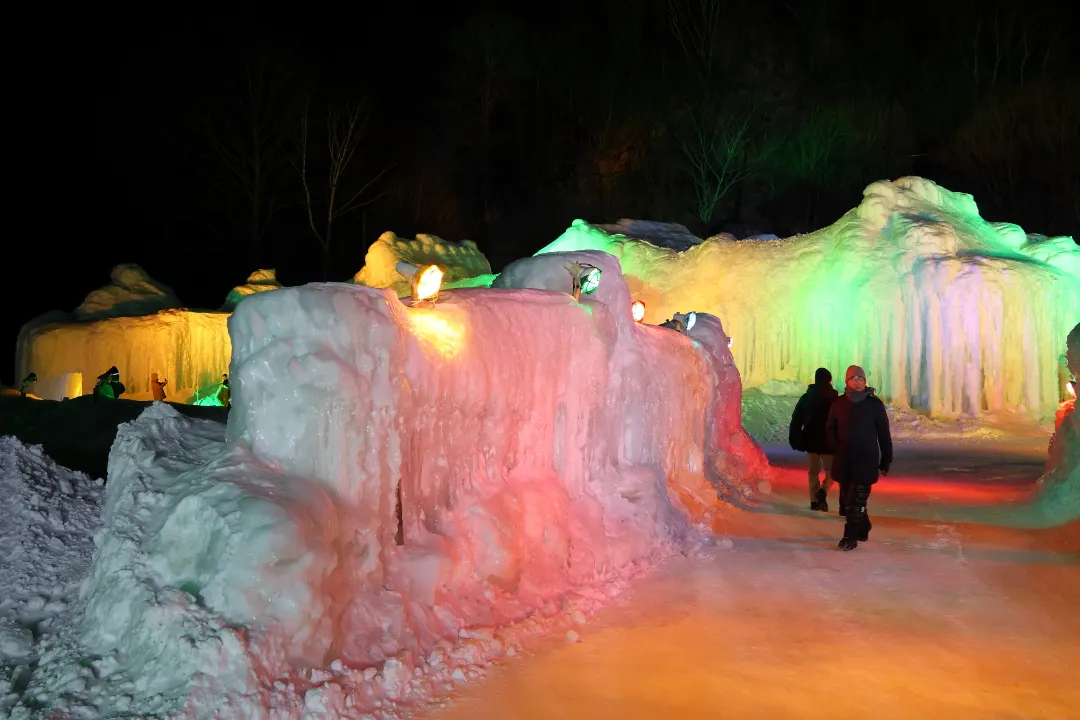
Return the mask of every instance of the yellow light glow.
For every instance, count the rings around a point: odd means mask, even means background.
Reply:
[[[438,266],[430,265],[419,270],[416,277],[414,295],[414,299],[418,301],[433,300],[438,296],[441,286],[444,274]]]
[[[408,309],[408,315],[411,325],[411,332],[421,341],[424,346],[432,348],[445,358],[450,359],[458,355],[464,347],[466,338],[466,326],[463,320],[452,315],[445,306],[439,309],[414,307]]]
[[[642,322],[645,315],[645,304],[641,301],[634,301],[631,306],[632,316],[635,322]]]

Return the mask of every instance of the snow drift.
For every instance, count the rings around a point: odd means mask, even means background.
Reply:
[[[683,544],[718,509],[717,493],[746,495],[768,471],[766,458],[740,426],[740,384],[719,319],[702,314],[690,336],[633,323],[618,262],[603,253],[575,253],[523,261],[502,281],[509,289],[451,290],[433,306],[406,306],[391,291],[344,284],[313,285],[254,295],[241,303],[231,319],[233,405],[226,434],[212,422],[187,420],[160,403],[120,429],[110,459],[106,520],[87,587],[83,641],[90,651],[139,671],[134,710],[157,713],[181,697],[192,716],[214,707],[230,715],[222,696],[288,715],[300,714],[299,703],[339,717],[424,694],[425,678],[450,678],[455,664],[506,651],[504,636],[482,628],[510,624],[612,586]],[[597,295],[575,302],[567,293],[532,289],[568,282],[567,260],[588,261],[605,271]]]
[[[1056,365],[1063,337],[1080,318],[1080,250],[1071,239],[1025,235],[1016,225],[983,221],[971,196],[948,191],[925,179],[911,177],[868,185],[861,204],[832,225],[812,234],[778,241],[734,241],[720,236],[680,252],[576,222],[541,253],[579,249],[607,250],[620,258],[632,296],[646,302],[646,322],[659,322],[676,312],[705,311],[718,315],[735,340],[733,349],[746,386],[759,386],[770,380],[808,382],[819,365],[841,370],[852,362],[867,368],[871,383],[893,405],[913,408],[936,416],[987,415],[1017,409],[1033,419],[1051,419],[1061,398]]]
[[[17,346],[17,377],[23,377],[34,371],[39,378],[33,392],[44,399],[59,400],[91,393],[97,376],[115,364],[126,387],[125,399],[151,400],[151,373],[168,380],[168,401],[185,402],[199,389],[214,385],[228,369],[231,348],[227,326],[228,314],[175,309],[133,317],[111,317],[89,322],[40,322],[28,324],[20,333]]]
[[[1080,517],[1080,414],[1076,410],[1076,399],[1072,398],[1062,404],[1062,414],[1050,446],[1046,472],[1039,481],[1039,495],[1037,504],[1049,521],[1055,524],[1069,522]],[[1068,334],[1067,355],[1068,367],[1074,378],[1080,379],[1080,322]]]
[[[397,263],[402,262],[418,266],[436,263],[445,273],[444,282],[448,285],[491,273],[490,264],[472,240],[465,240],[460,243],[445,240],[434,235],[420,234],[413,240],[399,238],[394,232],[386,231],[368,248],[364,267],[353,277],[352,282],[375,288],[393,288],[400,297],[409,293],[409,281],[397,272]]]
[[[42,453],[41,446],[27,446],[14,437],[0,437],[0,495],[3,499],[3,510],[0,514],[0,687],[0,717],[20,717],[20,689],[31,684],[43,654],[52,653],[90,563],[94,533],[99,529],[104,491],[102,482],[59,466]]]

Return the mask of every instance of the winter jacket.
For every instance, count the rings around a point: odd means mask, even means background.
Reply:
[[[825,430],[825,425],[831,404],[837,399],[839,393],[829,384],[813,384],[808,386],[806,393],[799,400],[793,412],[789,429],[789,443],[792,449],[803,452],[822,454],[828,454],[829,450]]]
[[[828,445],[833,454],[832,477],[840,483],[873,485],[877,480],[879,470],[887,471],[892,462],[893,452],[889,423],[884,404],[869,387],[864,399],[854,403],[846,394],[842,395],[831,405],[826,422],[826,432]]]
[[[105,381],[99,382],[94,391],[96,396],[112,399],[119,398],[126,390],[124,384],[117,379],[112,381]]]
[[[154,401],[164,401],[166,397],[165,387],[168,381],[159,381],[156,379],[151,379],[151,388],[152,396]]]

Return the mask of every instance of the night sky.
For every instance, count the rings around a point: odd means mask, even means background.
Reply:
[[[1077,12],[1062,1],[853,3],[731,0],[719,3],[705,54],[681,45],[671,23],[672,11],[699,9],[700,1],[599,0],[585,3],[500,3],[347,5],[241,6],[207,13],[177,5],[175,18],[131,9],[95,18],[92,29],[44,54],[64,71],[33,58],[16,69],[9,120],[22,129],[10,152],[20,187],[8,209],[9,229],[0,381],[11,383],[17,329],[32,317],[53,309],[71,310],[121,262],[137,262],[191,306],[213,308],[256,267],[275,267],[285,285],[322,280],[324,259],[309,223],[297,165],[300,121],[307,107],[314,215],[323,208],[327,114],[362,102],[368,124],[340,185],[348,196],[373,178],[362,208],[334,220],[328,279],[345,280],[361,268],[366,247],[384,230],[476,239],[496,269],[549,243],[577,216],[598,223],[632,217],[681,222],[703,237],[717,232],[793,234],[827,225],[856,204],[869,181],[915,173],[975,197],[985,218],[1019,223],[1030,232],[1077,235],[1080,225],[1080,65],[1076,45]],[[737,158],[740,179],[704,212],[687,166],[687,139],[699,118],[748,128]],[[232,147],[244,151],[252,116],[240,102],[252,68],[261,68],[265,163],[260,186],[275,208],[252,229],[252,202],[224,161]]]

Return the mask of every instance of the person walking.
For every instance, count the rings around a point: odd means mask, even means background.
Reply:
[[[818,368],[815,373],[815,381],[800,398],[793,412],[789,429],[789,443],[793,450],[807,453],[810,502],[810,510],[828,512],[827,494],[834,481],[832,471],[833,459],[828,446],[825,427],[831,405],[838,397],[838,393],[832,386],[832,374],[827,368]],[[818,479],[824,470],[824,481]]]
[[[846,519],[843,536],[838,545],[838,549],[848,551],[856,549],[859,541],[867,541],[872,525],[866,509],[873,484],[877,482],[879,472],[887,476],[893,459],[893,451],[889,422],[884,403],[876,396],[874,388],[867,386],[865,370],[853,364],[845,372],[845,392],[830,407],[826,422],[827,443],[833,454],[833,477],[841,486],[840,500],[841,510]]]

